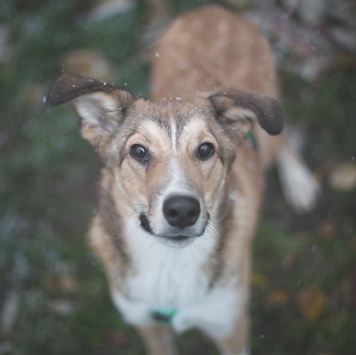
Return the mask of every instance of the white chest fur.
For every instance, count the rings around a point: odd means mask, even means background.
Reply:
[[[208,234],[196,239],[193,244],[181,249],[174,249],[163,245],[153,237],[144,232],[135,222],[128,220],[126,227],[128,247],[135,266],[135,274],[127,280],[125,292],[128,298],[113,289],[112,294],[114,302],[129,323],[136,325],[144,325],[152,322],[151,313],[155,308],[175,308],[178,314],[173,318],[172,326],[178,331],[183,331],[192,327],[197,327],[215,335],[229,332],[238,314],[239,304],[239,296],[235,286],[237,279],[232,280],[230,284],[223,287],[216,287],[209,291],[209,278],[203,270],[203,266],[211,255],[216,242],[216,237]]]

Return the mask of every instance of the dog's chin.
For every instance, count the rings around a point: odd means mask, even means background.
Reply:
[[[152,236],[156,238],[158,242],[168,247],[178,249],[184,248],[190,245],[199,237],[204,233],[205,227],[202,233],[198,235],[180,234],[175,234],[170,235],[169,233],[165,234],[155,234],[151,227],[148,219],[146,215],[140,213],[139,219],[140,225],[143,230]]]
[[[165,237],[160,236],[156,236],[157,240],[162,244],[168,247],[176,249],[181,249],[186,247],[190,245],[195,241],[197,237],[193,236],[190,236],[181,235],[177,236],[163,236]]]

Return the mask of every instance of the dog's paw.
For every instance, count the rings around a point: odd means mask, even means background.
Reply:
[[[172,321],[172,326],[177,333],[182,333],[192,327],[192,323],[190,318],[188,314],[187,314],[183,311],[179,312],[174,316],[174,317]]]

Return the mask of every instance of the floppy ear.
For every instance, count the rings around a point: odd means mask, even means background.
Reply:
[[[272,135],[277,135],[282,131],[283,125],[283,114],[280,104],[274,99],[270,97],[247,92],[231,90],[223,93],[219,92],[213,94],[208,97],[212,104],[217,114],[218,119],[227,124],[233,124],[238,126],[239,130],[245,133],[252,128],[252,123],[257,121],[263,129]]]
[[[90,141],[92,145],[97,146],[102,139],[112,134],[120,124],[124,118],[127,108],[138,98],[129,92],[108,84],[104,82],[67,73],[62,73],[54,82],[51,87],[47,97],[47,102],[54,105],[66,103],[71,101],[78,115],[81,119],[81,133],[84,138]]]

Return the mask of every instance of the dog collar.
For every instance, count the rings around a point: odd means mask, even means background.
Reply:
[[[176,315],[177,311],[175,308],[157,308],[153,310],[152,315],[153,319],[158,322],[161,323],[167,324],[171,323],[172,320],[175,315]]]
[[[256,149],[257,148],[257,144],[255,136],[253,132],[252,131],[248,131],[246,134],[246,138],[249,143]]]

